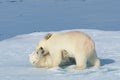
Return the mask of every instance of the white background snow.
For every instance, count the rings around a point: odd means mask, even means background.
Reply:
[[[120,80],[120,26],[120,10],[120,1],[118,0],[0,0],[0,80]],[[29,58],[28,56],[34,49],[36,44],[46,33],[51,32],[62,32],[69,31],[71,30],[75,30],[84,32],[90,36],[91,36],[94,41],[95,41],[97,53],[100,59],[102,64],[101,67],[97,68],[88,68],[84,70],[72,70],[59,68],[49,69],[34,68],[29,62]]]

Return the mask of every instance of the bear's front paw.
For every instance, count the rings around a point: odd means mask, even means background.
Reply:
[[[83,70],[87,67],[79,66],[71,66],[73,67],[69,67],[69,69],[76,70]]]
[[[77,70],[83,70],[87,67],[81,66],[75,66],[74,69]]]

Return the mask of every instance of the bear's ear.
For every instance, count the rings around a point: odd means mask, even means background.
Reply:
[[[52,33],[49,33],[45,35],[47,36],[43,37],[47,40],[52,36]]]

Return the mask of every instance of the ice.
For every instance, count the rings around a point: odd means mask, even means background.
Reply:
[[[28,55],[33,51],[36,44],[46,33],[50,33],[48,32],[37,32],[29,34],[21,35],[19,35],[15,37],[1,41],[0,42],[0,55],[1,53],[0,59],[1,63],[0,64],[0,79],[3,80],[25,80],[57,80],[55,79],[64,80],[80,80],[80,79],[84,80],[88,80],[92,79],[97,80],[119,80],[120,78],[120,54],[119,45],[118,45],[120,42],[120,31],[116,32],[117,31],[103,31],[99,30],[81,29],[75,29],[75,30],[84,32],[84,33],[88,34],[92,37],[96,44],[97,53],[100,59],[102,64],[100,68],[90,67],[84,70],[70,70],[69,68],[65,68],[65,69],[59,67],[55,68],[48,69],[44,68],[36,68],[32,66],[29,62]],[[62,31],[58,31],[61,32],[72,31],[70,30],[66,30]],[[69,66],[71,67],[75,66],[73,65]]]
[[[0,80],[120,80],[120,0],[0,0],[0,62]],[[36,45],[36,43],[48,33],[53,32],[63,32],[70,31],[73,30],[81,31],[87,34],[95,41],[97,54],[100,59],[102,66],[101,64],[100,68],[90,67],[84,70],[71,70],[70,68],[75,66],[76,65],[72,65],[66,68],[61,68],[59,67],[50,69],[38,68],[33,67],[29,62],[29,58],[28,56],[34,49]]]

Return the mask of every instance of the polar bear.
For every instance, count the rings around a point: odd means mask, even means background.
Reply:
[[[51,58],[52,66],[53,67],[58,67],[61,61],[62,61],[61,50],[66,50],[68,54],[67,56],[71,57],[75,59],[76,65],[75,69],[84,69],[88,66],[86,66],[87,61],[90,62],[91,65],[98,67],[100,66],[100,62],[99,58],[98,58],[96,53],[94,41],[87,35],[85,33],[78,31],[70,31],[68,32],[54,33],[50,33],[45,36],[42,40],[40,40],[35,50],[36,54],[37,53],[39,49],[39,51],[41,55],[39,56],[48,54],[49,51],[49,53]]]
[[[41,55],[39,54],[42,54],[38,51],[40,51],[40,48],[37,52],[33,52],[33,53],[29,55],[29,60],[32,65],[38,68],[50,68],[52,65],[52,60],[49,53],[48,53],[44,55],[45,54]],[[63,66],[70,65],[75,63],[74,59],[69,58],[67,54],[68,54],[66,50],[62,50],[61,52],[62,60],[59,66]]]

